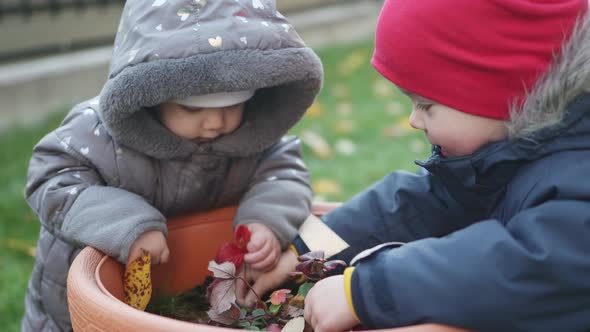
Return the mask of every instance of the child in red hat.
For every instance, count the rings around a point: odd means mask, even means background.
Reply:
[[[308,218],[293,243],[294,250],[284,253],[275,271],[255,277],[253,288],[259,295],[285,281],[286,275],[298,263],[296,254],[323,249],[328,257],[352,262],[342,275],[329,277],[316,284],[306,296],[305,318],[318,332],[347,330],[360,323],[367,328],[385,328],[427,323],[435,323],[482,331],[587,331],[590,327],[590,181],[590,20],[587,0],[386,0],[377,26],[375,52],[371,63],[380,73],[407,94],[414,104],[409,123],[425,133],[434,148],[431,158],[417,164],[422,167],[416,174],[394,172],[321,219]],[[239,288],[239,299],[252,304],[253,294]]]

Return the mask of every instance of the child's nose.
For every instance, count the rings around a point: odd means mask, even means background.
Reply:
[[[422,130],[424,130],[424,125],[422,120],[419,114],[414,110],[412,110],[412,111],[409,118],[409,125],[415,129]]]
[[[219,130],[223,128],[224,124],[224,118],[223,111],[221,110],[205,110],[207,111],[206,115],[206,119],[204,122],[204,129],[209,130]]]

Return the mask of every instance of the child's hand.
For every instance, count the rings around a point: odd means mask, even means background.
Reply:
[[[281,254],[278,263],[275,268],[268,272],[246,270],[247,268],[242,267],[241,276],[245,278],[251,285],[252,289],[248,287],[241,281],[236,282],[236,293],[237,303],[242,306],[253,307],[257,301],[256,293],[261,296],[270,290],[277,288],[292,278],[287,273],[295,271],[295,267],[300,263],[297,259],[297,257],[294,252],[290,250],[287,250]]]
[[[336,332],[347,331],[360,323],[355,318],[347,302],[344,285],[344,278],[341,274],[337,276],[329,277],[319,281],[311,288],[305,299],[305,307],[304,315],[305,319],[312,327],[315,332]]]
[[[281,254],[281,246],[276,236],[272,230],[263,224],[255,223],[247,225],[251,233],[251,237],[246,248],[248,252],[244,257],[244,262],[249,265],[252,269],[263,271],[269,271],[276,266]]]
[[[153,231],[147,231],[137,238],[130,248],[127,261],[127,265],[134,260],[141,256],[141,249],[147,250],[151,255],[152,264],[166,263],[169,258],[169,251],[164,234],[160,231]]]

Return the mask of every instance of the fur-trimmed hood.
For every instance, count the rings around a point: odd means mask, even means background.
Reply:
[[[560,53],[555,55],[555,60],[546,73],[540,77],[537,83],[527,95],[524,103],[518,107],[513,107],[509,124],[509,135],[510,139],[529,138],[537,135],[543,129],[560,125],[564,119],[568,106],[579,96],[590,91],[590,12],[586,12],[580,19],[569,40],[563,47]]]
[[[194,153],[203,152],[242,157],[261,152],[275,142],[295,124],[313,102],[321,87],[323,75],[322,65],[316,54],[304,44],[293,28],[277,10],[274,0],[152,0],[148,1],[128,0],[125,6],[116,38],[109,76],[100,96],[100,114],[114,139],[131,148],[159,159],[184,158]],[[256,95],[247,103],[242,125],[233,133],[207,143],[199,143],[181,138],[173,134],[159,123],[150,108],[168,100],[203,94],[234,91],[256,89]]]

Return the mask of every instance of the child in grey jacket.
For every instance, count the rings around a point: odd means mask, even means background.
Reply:
[[[75,107],[66,117],[61,126],[47,135],[35,146],[29,168],[26,196],[28,202],[42,223],[35,264],[26,295],[23,331],[71,330],[66,298],[66,280],[69,265],[84,246],[93,246],[125,264],[138,256],[140,248],[148,249],[155,263],[168,261],[166,221],[172,216],[234,204],[240,204],[233,224],[247,224],[253,234],[245,261],[255,268],[266,271],[275,265],[281,252],[294,238],[300,225],[309,214],[312,195],[307,170],[301,158],[298,139],[284,135],[302,116],[318,94],[322,81],[322,65],[316,54],[306,47],[293,28],[277,10],[274,1],[221,1],[158,0],[151,2],[128,0],[125,6],[116,38],[108,79],[99,96]]]

